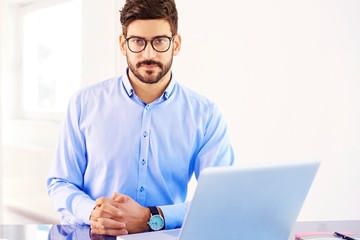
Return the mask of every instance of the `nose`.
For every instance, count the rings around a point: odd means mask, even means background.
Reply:
[[[146,46],[142,53],[143,53],[143,54],[146,59],[153,59],[155,56],[155,51],[152,46],[150,41],[148,41]]]

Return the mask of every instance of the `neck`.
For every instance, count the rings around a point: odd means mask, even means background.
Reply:
[[[171,78],[171,70],[161,79],[156,83],[151,84],[142,82],[134,75],[130,69],[129,68],[128,75],[128,76],[133,88],[136,95],[146,103],[148,104],[159,98],[162,95],[169,83]]]

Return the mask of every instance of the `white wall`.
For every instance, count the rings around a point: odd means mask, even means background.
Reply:
[[[118,42],[118,37],[121,32],[118,9],[120,8],[121,1],[115,0],[108,0],[106,1],[83,1],[83,49],[82,85],[84,86],[116,76],[120,72],[124,72],[126,65],[123,58],[120,57],[120,52]]]
[[[179,15],[179,30],[183,39],[183,45],[179,56],[175,57],[173,70],[178,81],[208,97],[218,104],[228,123],[231,140],[236,154],[236,164],[312,159],[322,159],[322,165],[298,220],[360,219],[360,183],[357,179],[360,167],[360,70],[360,13],[360,2],[356,0],[307,0],[297,1],[275,0],[260,0],[250,1],[226,0],[219,2],[202,0],[192,1],[177,0]],[[124,72],[126,64],[118,49],[117,39],[121,30],[118,11],[125,1],[110,0],[106,1],[83,1],[83,46],[82,87]],[[14,156],[20,164],[23,155],[38,158],[42,173],[41,177],[45,176],[56,140],[59,123],[17,123],[5,131],[8,156]],[[36,129],[47,129],[40,132]]]

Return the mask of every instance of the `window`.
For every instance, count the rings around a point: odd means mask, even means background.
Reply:
[[[41,116],[46,118],[52,114],[64,112],[70,97],[80,86],[81,76],[81,4],[80,0],[69,0],[48,6],[36,6],[32,5],[24,7],[21,24],[22,46],[21,50],[22,70],[20,85],[22,89],[18,107],[20,114],[24,117],[32,117]]]

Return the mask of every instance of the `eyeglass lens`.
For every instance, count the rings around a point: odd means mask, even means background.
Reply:
[[[157,37],[152,40],[146,40],[142,38],[134,37],[130,37],[132,38],[128,38],[128,45],[129,49],[133,52],[140,52],[144,50],[147,44],[147,41],[149,41],[154,49],[155,50],[159,52],[165,52],[169,49],[171,42],[171,38],[163,37]]]

